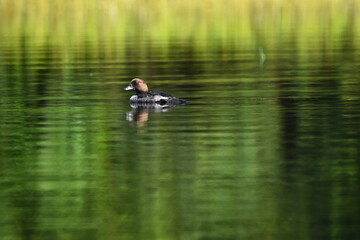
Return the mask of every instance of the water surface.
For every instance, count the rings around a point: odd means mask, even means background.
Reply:
[[[359,141],[360,117],[359,46],[354,44],[360,38],[346,36],[330,40],[334,44],[329,48],[327,39],[314,39],[321,44],[297,45],[292,34],[277,36],[279,45],[264,44],[247,48],[235,39],[174,39],[165,42],[151,39],[139,41],[86,40],[65,50],[61,46],[37,44],[36,38],[3,37],[0,49],[0,194],[1,236],[5,239],[241,239],[356,239],[360,236],[359,203]],[[160,90],[189,100],[189,104],[160,111],[132,109],[128,102],[131,93],[122,90],[134,76],[144,78],[152,90]]]

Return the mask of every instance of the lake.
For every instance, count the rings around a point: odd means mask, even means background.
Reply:
[[[357,17],[332,31],[322,25],[317,25],[309,32],[287,28],[276,33],[262,29],[246,40],[247,33],[242,31],[240,35],[185,35],[183,28],[168,35],[155,36],[150,32],[141,33],[131,30],[123,35],[102,35],[99,27],[96,38],[86,32],[73,37],[50,37],[32,29],[19,27],[0,31],[0,195],[1,235],[3,239],[202,239],[357,239],[360,235],[360,187],[359,149],[360,123],[360,33],[354,26],[360,21]],[[123,90],[135,76],[144,79],[152,90],[162,91],[189,100],[187,105],[161,109],[147,108],[134,108],[128,103],[132,92]],[[55,27],[55,36],[63,36]]]

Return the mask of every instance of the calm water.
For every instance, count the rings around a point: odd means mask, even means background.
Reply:
[[[180,39],[167,43],[149,40],[138,42],[85,41],[66,52],[54,45],[36,44],[36,39],[29,44],[27,38],[3,38],[0,48],[0,151],[1,156],[0,195],[1,239],[182,239],[187,240],[246,239],[358,239],[360,235],[360,171],[359,167],[360,93],[359,71],[360,50],[353,46],[353,39],[335,39],[334,47],[300,49],[291,37],[283,36],[280,46],[263,46],[266,59],[261,60],[261,50],[239,48],[236,41],[208,40],[194,42]],[[128,102],[131,93],[122,90],[134,76],[145,79],[152,90],[160,90],[190,100],[189,105],[176,107],[162,111],[151,109],[132,109]]]

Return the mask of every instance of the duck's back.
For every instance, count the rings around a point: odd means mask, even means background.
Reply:
[[[187,100],[177,98],[172,96],[172,95],[157,91],[148,91],[150,92],[139,93],[135,95],[130,98],[130,102],[145,103],[149,103],[166,104],[179,105],[186,104]]]

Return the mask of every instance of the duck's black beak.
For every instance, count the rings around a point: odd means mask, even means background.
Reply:
[[[123,89],[127,91],[128,90],[134,90],[134,88],[130,83],[128,86]]]

